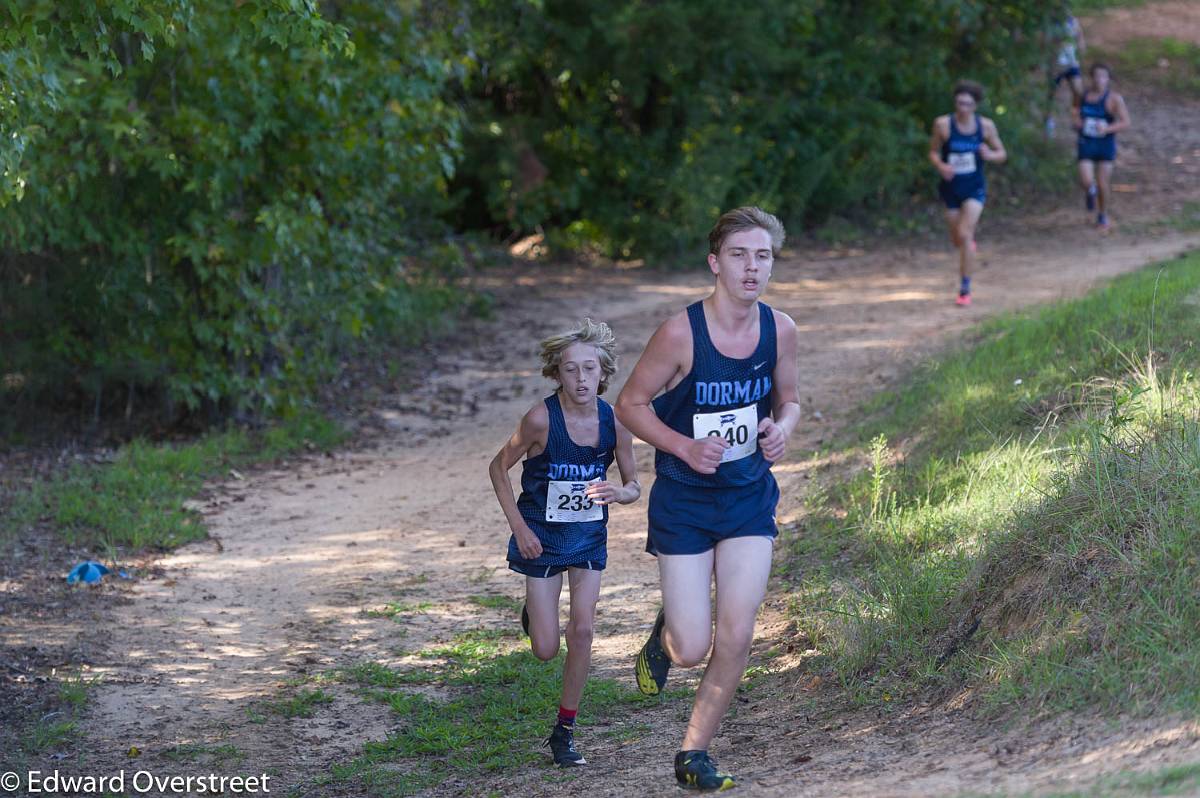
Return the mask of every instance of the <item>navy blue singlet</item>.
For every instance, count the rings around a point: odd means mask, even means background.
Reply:
[[[954,114],[949,114],[949,137],[943,144],[941,150],[942,161],[956,167],[956,172],[952,180],[942,182],[956,198],[963,199],[976,197],[985,191],[986,185],[983,168],[983,161],[979,154],[979,150],[984,141],[980,116],[975,116],[975,132],[970,135],[963,134],[957,127]]]
[[[544,399],[549,418],[546,447],[539,455],[524,460],[521,479],[522,491],[517,503],[521,515],[543,546],[542,554],[534,560],[526,560],[520,554],[514,536],[510,536],[507,560],[530,566],[570,565],[587,561],[605,563],[608,507],[601,507],[600,518],[588,521],[558,522],[547,520],[547,504],[550,482],[569,483],[577,489],[572,495],[558,494],[551,514],[588,510],[593,505],[581,495],[580,486],[587,481],[604,478],[614,459],[616,443],[615,417],[611,405],[598,397],[599,439],[596,446],[579,446],[568,435],[559,398],[557,392]]]
[[[1099,120],[1103,120],[1107,123],[1112,123],[1115,118],[1107,111],[1108,89],[1095,102],[1088,102],[1086,92],[1081,102],[1080,113],[1083,126],[1079,132],[1077,144],[1078,160],[1110,161],[1115,159],[1116,149],[1115,134],[1111,133],[1101,136],[1095,134],[1093,125]]]
[[[747,358],[730,358],[719,352],[710,338],[702,301],[687,307],[693,342],[692,369],[681,382],[653,400],[653,407],[659,419],[669,427],[690,438],[695,437],[695,426],[699,423],[710,433],[720,434],[733,444],[747,447],[753,444],[753,451],[740,459],[721,463],[713,475],[700,475],[674,455],[660,450],[655,452],[656,475],[688,485],[707,487],[728,487],[748,485],[761,479],[770,467],[757,444],[757,422],[752,429],[742,424],[732,411],[754,406],[757,420],[770,416],[772,409],[772,380],[777,358],[776,328],[772,308],[759,302],[759,341],[753,353]]]
[[[1088,102],[1085,95],[1080,107],[1080,115],[1085,127],[1080,132],[1080,137],[1099,139],[1112,139],[1116,134],[1106,134],[1105,136],[1089,135],[1088,119],[1101,119],[1108,123],[1114,122],[1114,118],[1107,109],[1107,102],[1110,92],[1106,90],[1095,102]]]

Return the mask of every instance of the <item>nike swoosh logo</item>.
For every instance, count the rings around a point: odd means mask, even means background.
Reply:
[[[757,370],[762,367],[766,365],[766,361],[764,361],[760,363],[753,366],[753,370]]]

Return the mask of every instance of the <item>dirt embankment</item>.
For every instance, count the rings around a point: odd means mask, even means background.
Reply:
[[[181,744],[237,747],[237,772],[275,772],[284,786],[299,784],[359,751],[364,740],[383,738],[398,719],[334,686],[335,700],[310,719],[263,719],[256,709],[288,679],[364,660],[399,663],[404,654],[478,623],[516,623],[479,609],[467,597],[490,591],[521,596],[522,584],[504,568],[505,527],[487,479],[486,465],[524,410],[549,390],[536,365],[535,341],[587,315],[610,322],[620,338],[622,375],[627,374],[656,324],[709,289],[708,271],[698,259],[694,269],[676,275],[612,269],[568,270],[531,266],[520,275],[483,276],[478,282],[497,296],[495,320],[474,324],[432,352],[419,385],[378,407],[379,435],[366,449],[303,461],[214,487],[202,507],[214,537],[161,559],[155,572],[134,585],[111,587],[127,596],[102,620],[110,641],[79,743],[69,751],[74,771],[103,773],[129,767],[129,747],[141,749],[138,767],[168,769],[168,749]],[[957,273],[952,251],[940,238],[863,250],[799,248],[778,261],[766,298],[798,321],[803,420],[786,461],[775,468],[784,491],[783,520],[797,508],[809,475],[809,454],[870,394],[989,314],[1083,293],[1099,281],[1200,245],[1200,235],[1147,233],[1145,225],[1200,197],[1200,148],[1190,131],[1200,130],[1200,105],[1122,87],[1140,125],[1123,136],[1115,233],[1103,239],[1085,225],[1082,207],[1046,208],[1004,238],[981,237],[986,266],[976,276],[976,305],[966,312],[952,305]],[[723,763],[743,776],[747,795],[922,796],[1071,784],[1102,772],[1194,759],[1200,734],[1195,725],[1171,721],[1096,725],[1093,719],[1068,719],[1021,731],[987,727],[947,707],[912,707],[883,719],[863,712],[815,722],[831,691],[800,674],[759,691],[724,726],[712,749]],[[643,552],[645,504],[614,508],[594,664],[596,675],[625,679],[658,600],[656,567]],[[587,757],[604,766],[569,789],[600,796],[669,793],[670,757],[683,729],[675,713],[656,709],[645,714],[652,732],[635,746],[593,739]],[[1200,5],[1175,2],[1131,12],[1146,36],[1200,30]],[[12,616],[0,619],[3,645],[16,648],[81,633],[77,620],[57,626]],[[540,772],[506,774],[494,787],[507,794],[551,794]],[[363,611],[398,599],[428,606],[403,627]],[[1135,23],[1117,16],[1085,25],[1093,42],[1119,42]],[[768,640],[782,614],[769,598],[760,634]],[[652,452],[640,443],[636,450],[643,481],[652,480]]]

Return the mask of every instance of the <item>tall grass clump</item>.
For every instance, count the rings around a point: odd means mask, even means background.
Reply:
[[[998,701],[1040,706],[1196,707],[1200,692],[1189,675],[1200,665],[1200,645],[1189,633],[1200,619],[1200,398],[1196,385],[1200,257],[1193,255],[1118,280],[1080,300],[992,320],[979,328],[973,344],[920,368],[907,384],[866,404],[863,421],[840,445],[840,458],[862,463],[858,473],[838,481],[831,470],[790,539],[780,572],[805,576],[792,582],[790,602],[797,629],[823,654],[821,665],[839,678],[857,700],[869,702],[919,690],[972,691]]]

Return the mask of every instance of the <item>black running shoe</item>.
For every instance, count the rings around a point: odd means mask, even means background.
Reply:
[[[526,636],[529,636],[529,627],[530,621],[527,609],[527,605],[523,604],[521,612],[521,624]]]
[[[573,729],[557,722],[551,735],[545,743],[551,750],[555,764],[561,767],[570,767],[587,765],[585,758],[576,750],[573,740]]]
[[[709,756],[707,751],[698,750],[696,751],[680,751],[676,754],[674,762],[675,773],[679,786],[683,788],[707,791],[722,791],[737,787],[734,777],[730,774],[719,771],[715,763]]]
[[[665,685],[671,662],[661,643],[661,634],[664,623],[664,613],[660,609],[649,637],[640,651],[636,661],[635,672],[638,688],[643,694],[651,696],[659,694]]]

